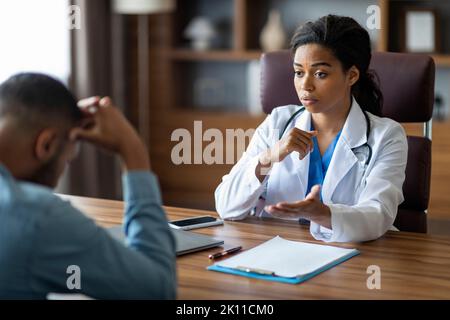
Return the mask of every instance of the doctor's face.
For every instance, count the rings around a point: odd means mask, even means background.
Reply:
[[[342,109],[340,108],[349,108],[351,99],[351,86],[359,79],[359,72],[357,68],[353,66],[347,71],[344,71],[341,63],[333,54],[329,49],[318,44],[308,44],[299,47],[296,51],[293,64],[295,75],[294,82],[297,94],[301,102],[310,113],[332,113]]]

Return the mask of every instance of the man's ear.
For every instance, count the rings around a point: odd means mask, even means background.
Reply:
[[[51,128],[46,128],[41,131],[38,135],[36,140],[34,148],[34,154],[38,161],[42,162],[46,162],[52,158],[57,152],[59,147],[59,143],[58,134],[56,130]]]
[[[355,66],[352,66],[348,71],[347,73],[349,81],[350,86],[354,85],[359,79],[360,75],[359,69]]]

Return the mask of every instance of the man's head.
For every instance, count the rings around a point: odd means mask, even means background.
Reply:
[[[0,162],[18,179],[33,182],[51,187],[55,186],[66,165],[74,156],[76,148],[76,142],[70,140],[70,130],[80,125],[83,117],[82,113],[78,107],[76,99],[64,85],[58,81],[45,75],[32,73],[21,73],[10,78],[0,85]]]

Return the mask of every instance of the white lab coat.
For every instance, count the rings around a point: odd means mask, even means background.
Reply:
[[[372,148],[372,158],[366,167],[365,163],[368,156],[368,147],[359,147],[366,142],[366,122],[363,112],[354,98],[353,103],[334,151],[322,188],[323,203],[330,207],[332,230],[311,222],[310,231],[315,239],[331,242],[367,241],[379,238],[389,229],[394,229],[393,225],[399,204],[403,202],[402,186],[405,178],[405,171],[407,160],[407,141],[405,132],[401,125],[391,119],[379,117],[368,113],[371,124],[371,130],[368,142]],[[276,108],[257,129],[246,151],[230,173],[224,176],[221,183],[215,191],[216,209],[222,218],[232,220],[244,219],[252,210],[259,216],[270,215],[263,210],[264,206],[282,201],[292,202],[304,199],[308,183],[309,155],[300,161],[298,152],[293,152],[282,161],[274,164],[262,184],[257,178],[255,174],[259,154],[271,147],[279,140],[279,134],[291,116],[300,106],[290,105]],[[305,131],[309,131],[311,122],[311,114],[305,110],[291,123],[286,132],[294,126]],[[261,195],[265,196],[265,200],[260,199]]]

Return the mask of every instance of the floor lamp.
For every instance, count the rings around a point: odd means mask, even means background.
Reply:
[[[148,14],[165,13],[175,10],[175,0],[113,0],[113,12],[119,14],[138,15],[138,101],[138,115],[139,113],[138,128],[141,136],[148,148],[150,148],[149,117],[149,58],[149,41],[148,18]]]

